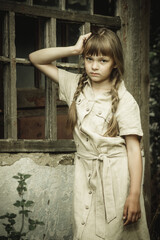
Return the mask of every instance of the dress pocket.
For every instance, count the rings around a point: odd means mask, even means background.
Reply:
[[[79,124],[82,124],[82,122],[86,115],[87,116],[91,111],[93,106],[93,102],[88,101],[84,96],[83,93],[80,93],[80,94],[77,99],[76,102],[77,113],[78,119]]]
[[[110,114],[108,109],[107,109],[96,107],[95,109],[94,107],[93,113],[94,111],[93,120],[96,131],[97,132],[101,135],[103,135],[107,130],[108,125],[108,121],[107,120]]]

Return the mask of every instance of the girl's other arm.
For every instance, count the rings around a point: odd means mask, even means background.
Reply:
[[[127,151],[129,164],[130,180],[130,191],[125,203],[123,216],[124,224],[125,225],[136,222],[140,217],[141,216],[140,203],[141,184],[142,178],[142,162],[140,145],[139,141],[138,136],[134,135],[128,135],[130,136],[125,136]]]
[[[42,49],[34,52],[29,55],[29,58],[33,65],[50,78],[56,82],[59,82],[58,75],[58,71],[56,66],[51,63],[55,61],[55,60],[73,55],[78,55],[82,53],[83,51],[83,45],[84,43],[90,35],[92,33],[89,33],[81,36],[80,37],[77,42],[74,46],[64,47],[59,47]]]

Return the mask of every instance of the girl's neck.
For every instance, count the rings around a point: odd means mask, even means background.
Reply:
[[[112,85],[113,84],[109,81],[105,82],[101,82],[103,83],[96,82],[98,83],[94,82],[91,82],[92,88],[95,95],[97,95],[102,94],[111,90]]]

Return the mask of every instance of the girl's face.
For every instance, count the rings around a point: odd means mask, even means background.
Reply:
[[[112,57],[99,55],[98,56],[94,55],[90,56],[91,55],[86,55],[84,59],[85,67],[86,72],[91,81],[94,82],[100,83],[106,81],[110,81],[110,76],[112,71],[115,66],[115,65],[114,61]]]

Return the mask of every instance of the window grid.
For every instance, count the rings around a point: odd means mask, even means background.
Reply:
[[[46,77],[46,85],[45,89],[46,93],[45,118],[45,140],[23,140],[17,139],[17,100],[16,77],[16,64],[22,64],[27,66],[31,65],[28,59],[20,58],[16,58],[15,35],[15,14],[18,13],[30,15],[32,17],[45,17],[46,20],[45,25],[45,30],[44,43],[45,47],[53,47],[57,45],[56,40],[56,20],[65,20],[81,24],[80,30],[81,34],[89,32],[92,25],[104,26],[116,29],[120,29],[120,21],[119,17],[93,16],[93,0],[90,3],[90,14],[80,13],[72,13],[65,10],[65,0],[59,0],[59,6],[60,10],[56,11],[54,9],[42,7],[35,7],[32,0],[27,0],[27,3],[23,4],[16,4],[2,0],[0,10],[5,12],[3,27],[3,56],[0,56],[0,62],[4,63],[4,94],[5,98],[4,105],[4,140],[0,140],[0,152],[71,152],[75,151],[75,146],[73,140],[57,140],[57,131],[56,88],[56,84]],[[77,69],[79,64],[71,63],[58,63],[57,61],[56,65],[66,69]]]

